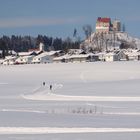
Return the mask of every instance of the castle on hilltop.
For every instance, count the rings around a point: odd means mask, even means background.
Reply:
[[[96,22],[96,26],[95,29],[96,33],[109,33],[111,31],[121,31],[121,22],[119,20],[115,20],[112,22],[111,23],[111,18],[105,17],[101,18],[103,17],[98,17]]]

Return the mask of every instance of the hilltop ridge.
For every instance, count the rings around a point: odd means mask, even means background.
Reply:
[[[139,50],[140,46],[140,39],[136,38],[135,38],[131,36],[126,32],[115,32],[115,34],[112,30],[112,32],[106,33],[100,33],[100,34],[95,32],[91,34],[91,36],[89,37],[81,43],[81,48],[88,49],[90,49],[102,51],[110,51],[116,48],[116,49],[118,48],[122,49],[133,48],[138,48]]]

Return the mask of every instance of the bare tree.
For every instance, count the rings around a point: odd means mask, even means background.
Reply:
[[[84,34],[85,32],[86,39],[90,37],[92,32],[92,28],[91,25],[84,25],[83,28]]]

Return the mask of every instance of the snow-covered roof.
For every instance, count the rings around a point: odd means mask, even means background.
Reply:
[[[36,56],[35,57],[35,58],[39,58],[47,56],[51,56],[55,54],[56,53],[61,52],[59,51],[52,51],[48,52],[44,52]]]
[[[79,54],[83,52],[83,50],[81,49],[69,49],[68,52],[70,54]]]
[[[57,57],[53,58],[54,62],[56,60],[69,59],[70,55],[67,54],[59,57]]]
[[[13,50],[9,50],[8,53],[10,53],[14,55],[18,54]]]
[[[98,56],[105,55],[107,53],[105,52],[100,52],[95,54],[94,55],[94,56]]]
[[[34,52],[19,52],[18,55],[21,56],[28,56],[32,54]]]
[[[117,54],[113,52],[110,52],[105,54],[107,56],[112,56],[117,55]]]
[[[135,56],[140,55],[140,53],[138,49],[130,49],[132,48],[124,50],[124,53],[129,56]]]
[[[92,55],[95,55],[93,54],[81,54],[77,55],[79,54],[74,55],[70,55],[66,54],[67,55],[62,55],[64,56],[54,58],[53,60],[59,60],[66,59],[79,58],[86,58]]]
[[[21,58],[26,59],[27,58],[31,58],[35,56],[33,55],[29,55],[31,56],[23,56],[18,58]]]
[[[80,55],[76,54],[78,55],[72,55],[68,58],[86,58],[90,56],[89,54],[78,54]]]
[[[47,56],[48,56],[48,52],[44,52],[34,57],[35,58],[41,58]]]
[[[6,56],[5,59],[6,60],[16,59],[18,57],[14,56]]]
[[[60,51],[51,51],[46,53],[50,56],[55,54],[59,52]]]
[[[138,52],[126,52],[125,54],[129,56],[136,56],[140,55],[140,53]]]

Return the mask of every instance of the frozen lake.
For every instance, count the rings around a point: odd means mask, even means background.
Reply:
[[[113,62],[111,63],[103,62],[93,63],[78,63],[56,64],[21,65],[9,66],[4,66],[0,65],[0,139],[9,140],[13,139],[38,140],[46,139],[53,140],[67,140],[71,139],[76,140],[91,140],[93,139],[108,140],[140,139],[140,85],[139,87],[140,79],[140,62]],[[46,82],[45,86],[43,86],[42,82]],[[52,90],[48,89],[52,84]]]

